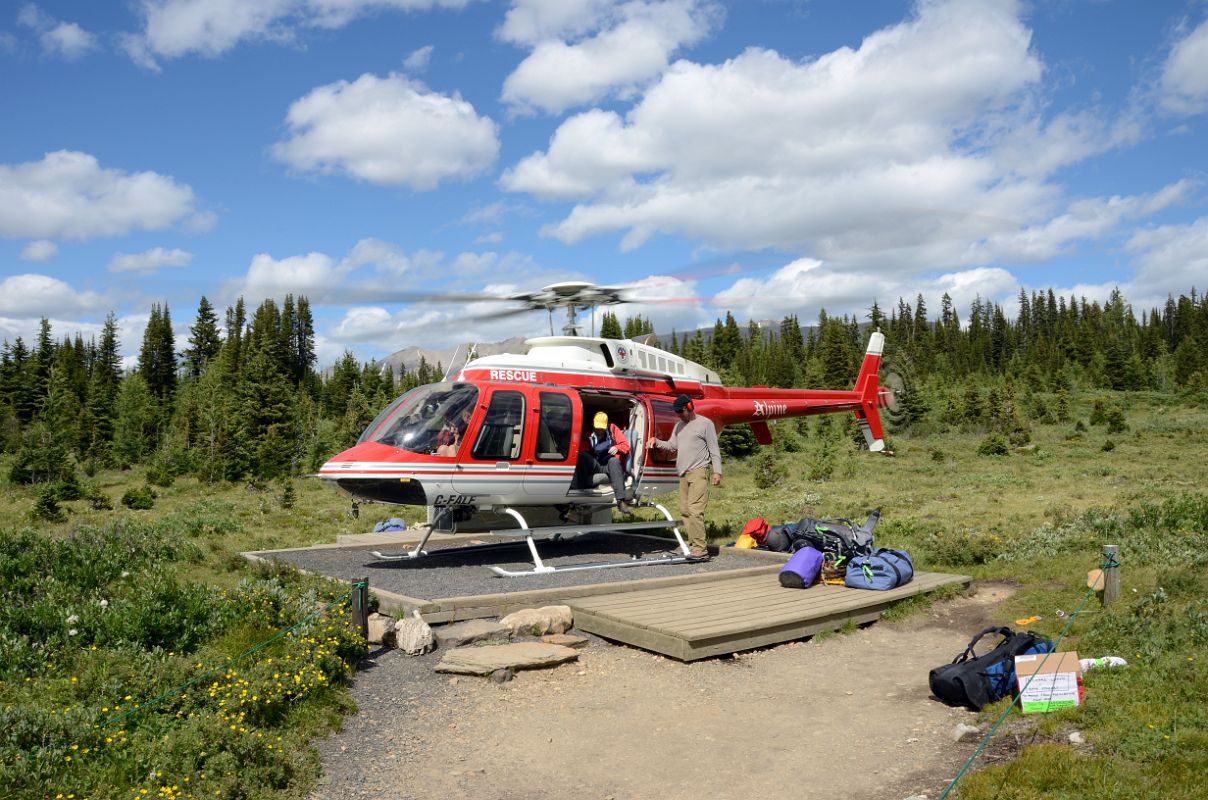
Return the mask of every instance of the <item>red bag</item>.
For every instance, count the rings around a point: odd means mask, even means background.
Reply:
[[[755,540],[757,546],[763,546],[771,526],[761,517],[757,517],[749,520],[745,525],[740,534],[744,534],[749,536]]]

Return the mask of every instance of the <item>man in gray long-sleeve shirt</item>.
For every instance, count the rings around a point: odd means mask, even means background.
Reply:
[[[681,417],[668,440],[650,439],[647,447],[676,451],[676,467],[680,480],[680,510],[690,550],[690,557],[705,560],[709,559],[705,523],[705,515],[709,494],[709,467],[712,466],[712,486],[720,486],[722,469],[716,430],[711,420],[696,415],[691,397],[681,394],[675,400],[673,408]]]

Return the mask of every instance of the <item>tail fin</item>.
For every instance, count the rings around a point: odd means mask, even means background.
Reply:
[[[854,413],[864,435],[870,451],[877,452],[884,450],[884,434],[879,415],[878,407],[881,403],[881,392],[878,382],[878,375],[884,344],[884,335],[878,330],[871,334],[867,349],[854,389],[860,396],[861,408]]]

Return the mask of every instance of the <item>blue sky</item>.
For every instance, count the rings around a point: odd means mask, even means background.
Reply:
[[[1139,310],[1208,284],[1208,5],[1203,0],[1109,1],[671,0],[141,0],[91,2],[0,3],[0,338],[32,337],[44,315],[58,334],[95,333],[110,310],[118,314],[125,352],[136,353],[151,303],[168,303],[182,343],[203,293],[222,310],[241,294],[252,308],[264,298],[305,293],[315,305],[321,362],[329,363],[347,348],[367,359],[410,345],[437,347],[549,330],[541,313],[485,322],[470,317],[497,305],[373,302],[378,292],[520,293],[560,279],[631,285],[636,299],[700,297],[700,303],[639,304],[620,311],[651,316],[659,330],[688,330],[732,311],[739,320],[854,313],[923,294],[933,315],[946,291],[963,317],[975,295],[1012,305],[1019,289],[1049,288],[1101,300],[1116,285]]]

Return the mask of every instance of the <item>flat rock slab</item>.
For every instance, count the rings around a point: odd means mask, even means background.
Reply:
[[[581,648],[587,645],[589,641],[587,637],[564,633],[557,634],[547,634],[541,637],[542,642],[574,648]]]
[[[477,675],[488,675],[497,670],[512,670],[533,669],[551,666],[578,659],[578,650],[559,645],[540,642],[521,642],[498,645],[459,648],[446,652],[439,664],[435,668],[436,672]]]
[[[512,633],[510,629],[496,621],[483,619],[474,619],[433,628],[433,633],[441,649],[452,649],[476,642],[492,639],[509,639]]]

